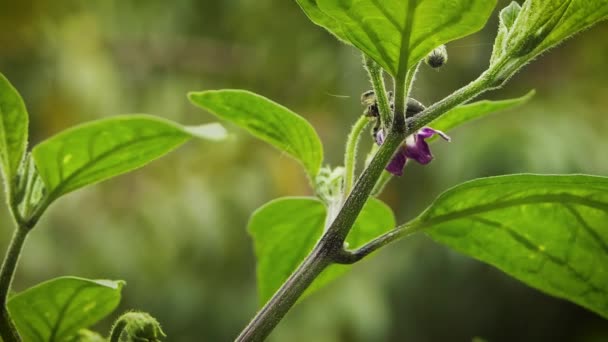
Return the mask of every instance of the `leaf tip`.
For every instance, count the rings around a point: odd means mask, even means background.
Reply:
[[[94,280],[93,282],[99,285],[107,287],[116,290],[122,290],[123,287],[127,285],[126,281],[122,280],[117,280],[97,279],[99,280]]]
[[[188,126],[184,127],[185,131],[192,135],[193,137],[200,138],[213,141],[220,141],[224,140],[228,137],[228,133],[226,129],[221,124],[217,123],[212,123],[196,126]]]

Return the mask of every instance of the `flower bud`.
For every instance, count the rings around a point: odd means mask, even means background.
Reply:
[[[143,312],[127,312],[118,319],[112,329],[110,338],[110,342],[138,342],[142,341],[151,342],[160,342],[162,337],[166,337],[165,333],[163,332],[159,323],[155,318],[148,314]]]
[[[433,50],[425,59],[425,63],[431,67],[436,69],[442,67],[446,62],[447,64],[448,57],[447,50],[445,46],[446,45],[441,45]]]

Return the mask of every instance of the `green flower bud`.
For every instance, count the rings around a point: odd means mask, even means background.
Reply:
[[[110,342],[161,342],[161,338],[166,337],[165,333],[162,330],[159,322],[155,318],[148,314],[143,312],[128,312],[124,314],[117,320],[112,329],[110,338]]]

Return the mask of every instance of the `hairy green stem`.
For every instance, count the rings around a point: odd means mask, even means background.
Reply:
[[[364,116],[360,116],[356,123],[354,125],[348,137],[347,141],[344,164],[345,168],[344,188],[343,191],[345,199],[352,190],[353,182],[355,176],[356,160],[358,145],[360,140],[361,134],[369,122],[368,118]]]
[[[29,230],[21,227],[15,229],[0,270],[0,335],[4,342],[10,342],[21,341],[21,339],[7,309],[7,303],[8,295],[21,252]]]
[[[298,299],[316,278],[330,263],[331,258],[327,254],[327,249],[323,243],[319,243],[315,248],[273,296],[256,315],[253,319],[234,341],[240,342],[249,341],[254,342],[263,341],[280,321]]]
[[[373,88],[378,106],[379,114],[380,112],[381,127],[390,127],[392,116],[391,110],[384,82],[383,71],[379,65],[365,54],[364,55],[365,69],[366,69],[370,78]]]
[[[403,131],[407,130],[406,129],[405,124],[405,119],[407,107],[406,97],[407,95],[406,86],[406,82],[402,81],[395,80],[394,88],[395,90],[395,98],[394,100],[395,106],[392,130]]]

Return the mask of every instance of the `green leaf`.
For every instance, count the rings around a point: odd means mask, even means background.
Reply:
[[[0,73],[0,169],[3,174],[5,179],[11,190],[13,190],[12,185],[26,150],[28,134],[28,114],[24,103],[21,97],[17,91],[4,76]]]
[[[426,228],[429,235],[435,240],[463,253],[490,264],[533,287],[552,295],[572,301],[608,318],[608,178],[578,175],[569,176],[535,175],[511,175],[474,180],[455,187],[441,195],[422,215],[410,224],[415,228]]]
[[[145,115],[129,115],[100,120],[71,128],[41,143],[33,149],[33,156],[39,173],[44,182],[51,201],[67,193],[91,184],[96,183],[141,167],[176,148],[194,136],[212,140],[221,139],[225,133],[221,125],[213,124],[196,127],[184,127],[163,119]]]
[[[267,301],[296,268],[312,249],[323,233],[326,219],[326,209],[324,204],[316,198],[283,198],[268,203],[254,212],[249,223],[248,229],[254,241],[257,264],[258,294],[261,306]],[[395,220],[391,209],[377,199],[370,198],[356,221],[352,230],[347,239],[350,248],[357,248],[395,226]],[[348,270],[351,266],[332,265],[322,273],[307,291],[306,295],[322,287]]]
[[[496,0],[333,0],[296,0],[307,15],[314,23],[324,27],[340,39],[355,46],[375,61],[394,77],[404,77],[406,73],[435,48],[450,41],[466,36],[478,31],[484,26],[496,4]]]
[[[244,90],[218,90],[214,91],[193,92],[189,94],[190,101],[197,106],[206,110],[220,118],[233,123],[240,127],[245,129],[253,135],[287,153],[300,162],[305,168],[311,180],[317,175],[323,160],[322,144],[314,128],[303,118],[286,108],[262,96]]]
[[[61,277],[37,285],[10,298],[8,304],[8,309],[23,340],[28,342],[69,341],[75,338],[80,330],[91,326],[111,313],[119,304],[121,297],[121,289],[125,282],[104,280],[90,280],[73,277]]]
[[[504,69],[502,77],[506,78],[537,56],[547,50],[553,47],[577,33],[586,29],[599,22],[608,18],[608,0],[528,0],[520,7],[513,3],[501,11],[501,22],[492,58],[492,64],[502,63]]]
[[[527,102],[535,95],[535,91],[533,90],[521,97],[513,99],[494,101],[484,100],[469,104],[459,106],[449,111],[428,125],[430,127],[447,132],[448,131],[467,122],[475,120],[492,113],[517,107]]]

